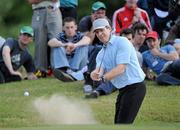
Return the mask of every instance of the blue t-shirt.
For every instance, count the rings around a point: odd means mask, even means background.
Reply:
[[[11,62],[14,70],[17,70],[18,69],[23,65],[28,73],[30,72],[34,72],[35,70],[34,62],[33,61],[32,57],[28,51],[26,47],[23,51],[20,47],[18,41],[12,38],[8,38],[5,42],[3,46],[8,46],[10,49]],[[2,46],[0,53],[0,63],[1,65],[5,65],[4,60],[3,62],[2,51],[3,47]]]
[[[111,80],[111,82],[115,87],[119,89],[131,84],[132,84],[144,81],[145,75],[140,66],[138,60],[135,49],[128,39],[124,37],[116,36],[112,35],[109,42],[108,42],[107,46],[102,48],[102,49],[98,54],[96,60],[97,65],[96,66],[97,68],[101,66],[105,71],[105,72],[109,72],[110,71],[118,65],[120,64],[124,64],[126,65],[125,72],[120,75],[117,76]]]
[[[168,60],[166,60],[160,57],[152,55],[153,54],[149,51],[151,50],[149,50],[145,51],[142,55],[143,55],[143,66],[148,67],[154,71],[155,73],[159,74],[162,70],[166,62],[167,64]],[[174,47],[171,45],[167,45],[165,46],[160,48],[160,52],[169,54],[174,52],[176,51]]]

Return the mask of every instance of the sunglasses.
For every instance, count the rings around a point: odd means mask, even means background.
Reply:
[[[33,36],[27,33],[23,33],[20,35],[23,35],[28,37],[32,37]]]

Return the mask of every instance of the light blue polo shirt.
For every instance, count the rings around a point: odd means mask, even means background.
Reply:
[[[124,64],[126,65],[125,72],[112,79],[111,82],[115,87],[119,89],[131,84],[138,83],[144,81],[145,75],[139,64],[135,49],[132,44],[133,43],[130,43],[128,39],[124,37],[116,36],[112,35],[106,47],[103,47],[99,53],[98,54],[96,60],[96,65],[97,69],[101,65],[105,71],[105,73],[110,71],[118,65],[120,64]]]

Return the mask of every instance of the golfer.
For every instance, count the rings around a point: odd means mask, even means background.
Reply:
[[[119,91],[119,93],[117,97],[115,113],[115,124],[126,124],[133,123],[134,120],[138,112],[144,98],[145,97],[146,89],[144,81],[145,75],[142,70],[139,64],[135,49],[128,39],[124,37],[116,36],[112,35],[111,32],[112,31],[111,27],[106,19],[98,19],[93,22],[93,30],[96,35],[100,41],[104,44],[104,46],[99,53],[96,58],[96,68],[91,74],[91,78],[95,81],[102,81],[100,85],[100,87],[105,87],[103,86],[110,87],[116,87]]]

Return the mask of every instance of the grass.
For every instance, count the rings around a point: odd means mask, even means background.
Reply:
[[[176,86],[165,86],[167,87],[160,86],[156,86],[156,84],[152,82],[147,82],[147,94],[144,101],[139,113],[133,125],[123,126],[119,126],[113,125],[114,113],[114,106],[117,94],[116,92],[108,96],[103,96],[97,99],[88,100],[84,99],[84,96],[82,90],[83,82],[67,83],[63,83],[55,79],[50,78],[33,81],[26,81],[3,84],[0,85],[0,129],[5,130],[15,130],[16,127],[19,130],[25,130],[58,129],[66,130],[73,129],[84,129],[88,130],[91,129],[106,130],[110,129],[115,130],[121,128],[125,130],[131,129],[138,130],[144,129],[148,130],[153,129],[162,130],[171,129],[176,130],[180,129],[180,87]],[[30,106],[31,102],[36,98],[42,96],[49,97],[55,94],[62,94],[70,98],[78,100],[84,103],[89,105],[92,110],[95,117],[99,124],[95,125],[49,125],[42,121],[39,117],[37,112],[33,110]],[[30,93],[30,97],[25,97],[23,94],[27,89]]]

